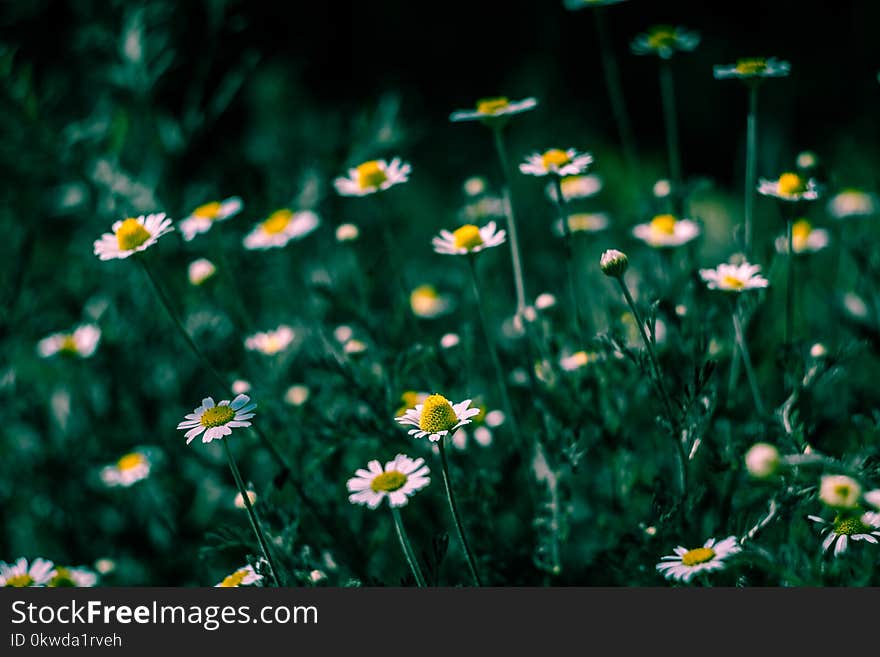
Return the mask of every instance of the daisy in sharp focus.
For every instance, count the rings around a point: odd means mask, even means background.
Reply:
[[[41,558],[37,558],[29,564],[27,559],[21,557],[11,564],[0,561],[0,587],[11,587],[20,588],[45,586],[56,573],[53,562]]]
[[[103,234],[101,238],[94,242],[94,253],[103,261],[113,259],[125,259],[137,252],[143,251],[155,244],[160,237],[174,230],[171,219],[166,217],[165,213],[158,213],[121,220],[114,223],[111,228],[113,232]]]
[[[215,201],[204,204],[198,207],[188,216],[179,223],[178,227],[186,241],[190,241],[198,235],[209,231],[215,222],[228,219],[239,213],[243,207],[243,203],[240,197],[231,197],[219,202]]]
[[[256,584],[262,580],[263,576],[256,572],[252,565],[248,564],[229,575],[220,582],[215,585],[215,587],[238,587]]]
[[[110,487],[120,486],[128,487],[148,477],[151,470],[151,462],[147,455],[140,451],[134,451],[122,456],[116,463],[101,468],[100,477],[104,484]]]
[[[541,153],[535,152],[528,156],[525,162],[519,165],[520,172],[527,175],[542,176],[552,174],[560,176],[576,176],[585,172],[593,161],[592,155],[588,153],[581,153],[574,149],[565,150],[553,148]],[[565,190],[562,194],[565,198]]]
[[[313,231],[320,225],[320,218],[314,212],[307,210],[296,212],[286,208],[274,211],[266,220],[256,225],[243,241],[245,248],[253,250],[285,247],[291,240],[300,239]]]
[[[471,400],[469,399],[453,405],[444,396],[437,394],[432,394],[427,397],[424,402],[409,409],[401,416],[395,418],[399,424],[416,427],[408,431],[409,435],[417,438],[428,437],[430,441],[435,442],[464,425],[471,423],[471,419],[480,413],[480,408],[469,408]]]
[[[292,328],[286,325],[280,325],[277,329],[265,332],[259,332],[246,338],[245,343],[245,348],[251,351],[256,351],[269,356],[275,355],[287,349],[294,340],[295,334]]]
[[[246,395],[240,394],[231,401],[224,400],[215,405],[214,400],[210,397],[203,399],[201,405],[185,416],[186,419],[178,424],[177,430],[186,430],[187,445],[197,436],[204,433],[202,442],[207,443],[231,434],[233,428],[252,426],[249,420],[255,415],[252,411],[256,408],[256,404],[249,404],[250,398]]]
[[[828,247],[830,240],[830,236],[827,230],[812,227],[811,223],[805,219],[800,219],[792,224],[792,252],[797,255],[803,254],[814,253]],[[776,251],[783,254],[788,252],[788,239],[786,235],[780,235],[776,241]]]
[[[818,516],[810,515],[806,517],[812,521],[822,526],[822,533],[826,535],[822,543],[823,552],[827,552],[833,547],[833,553],[836,558],[846,552],[851,541],[865,541],[869,543],[877,544],[880,537],[880,514],[868,512],[861,515],[844,514],[836,516],[832,521],[828,521]]]
[[[698,32],[689,30],[683,27],[675,27],[668,25],[656,25],[649,28],[648,32],[637,35],[631,43],[631,51],[637,55],[656,55],[663,59],[669,59],[678,51],[684,52],[693,50],[700,44],[700,36]]]
[[[441,230],[439,236],[432,238],[432,244],[435,252],[442,254],[459,255],[475,254],[485,249],[499,246],[505,242],[506,230],[497,230],[496,222],[492,221],[481,228],[472,224],[467,224],[451,232],[447,230]]]
[[[94,354],[101,336],[101,331],[96,325],[88,324],[76,327],[71,333],[55,333],[39,341],[37,345],[37,351],[44,359],[58,354],[69,356],[76,356],[82,358],[88,358]]]
[[[767,78],[776,78],[788,76],[790,71],[790,63],[773,57],[768,58],[754,57],[752,58],[741,58],[734,64],[713,66],[713,74],[715,79],[731,79],[751,80]]]
[[[334,186],[339,194],[345,196],[364,196],[388,189],[394,185],[407,182],[411,169],[411,164],[403,163],[400,158],[394,158],[390,163],[383,159],[365,162],[348,170],[348,177],[339,177],[335,179]]]
[[[410,497],[430,483],[429,470],[422,458],[413,459],[399,453],[393,460],[386,462],[384,469],[378,460],[371,460],[365,469],[357,469],[355,476],[347,481],[347,488],[350,493],[349,501],[354,504],[366,505],[371,509],[376,509],[387,496],[390,507],[401,507],[407,504]]]
[[[484,98],[477,101],[473,110],[463,109],[454,111],[450,116],[450,121],[455,122],[479,120],[491,125],[500,122],[513,115],[534,109],[538,103],[536,98],[531,97],[518,101],[511,101],[505,96]]]
[[[699,273],[709,289],[733,292],[737,292],[768,287],[770,281],[759,275],[761,267],[744,262],[738,265],[723,263],[714,269],[701,269]]]
[[[97,575],[89,569],[85,568],[65,567],[57,566],[53,577],[48,581],[47,586],[52,588],[73,587],[94,587],[97,582]]]
[[[811,178],[805,178],[794,172],[784,172],[777,180],[759,179],[757,191],[761,195],[773,197],[786,202],[812,201],[818,199],[820,194],[817,182]]]
[[[700,226],[694,221],[687,219],[679,219],[670,214],[662,214],[654,217],[650,222],[637,225],[632,230],[633,235],[647,244],[655,248],[676,247],[686,244],[700,235]]]
[[[665,578],[688,582],[695,576],[701,573],[721,570],[726,567],[725,561],[742,550],[735,536],[730,536],[717,543],[714,538],[708,539],[702,547],[691,549],[679,546],[674,549],[675,554],[662,557],[656,568]]]

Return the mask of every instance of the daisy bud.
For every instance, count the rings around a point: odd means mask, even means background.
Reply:
[[[825,346],[820,343],[815,343],[810,350],[810,354],[814,359],[819,359],[827,355],[827,350]]]
[[[758,479],[763,479],[771,476],[776,473],[780,464],[780,455],[776,447],[767,443],[756,443],[747,452],[745,458],[746,468],[751,476]]]
[[[339,225],[335,234],[337,241],[344,242],[357,240],[359,236],[359,229],[357,225],[350,223]]]
[[[830,475],[822,477],[819,495],[820,500],[829,507],[840,509],[851,509],[856,508],[862,493],[862,489],[859,483],[852,478],[844,475]]]
[[[602,255],[600,261],[600,266],[604,274],[611,277],[621,278],[628,268],[628,257],[622,252],[617,250],[611,249],[605,251]]]

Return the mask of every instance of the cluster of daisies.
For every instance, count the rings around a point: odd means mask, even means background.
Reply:
[[[41,558],[37,558],[29,562],[26,558],[22,557],[12,563],[0,562],[0,587],[24,588],[29,587],[94,587],[98,578],[96,573],[86,568],[56,565],[52,561]]]

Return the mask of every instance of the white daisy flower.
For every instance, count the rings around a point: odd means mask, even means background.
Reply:
[[[184,240],[190,241],[198,235],[209,231],[215,222],[228,219],[239,213],[243,207],[242,199],[236,196],[228,198],[220,202],[214,201],[200,206],[178,224],[179,229],[183,235]]]
[[[792,228],[792,250],[794,254],[803,254],[814,253],[827,247],[830,241],[830,235],[828,231],[823,229],[813,228],[810,222],[805,219],[801,219],[793,223]],[[780,235],[776,241],[776,251],[783,254],[788,252],[788,240],[787,235]]]
[[[678,219],[672,214],[662,214],[654,217],[650,222],[637,225],[632,230],[633,235],[647,244],[655,248],[676,247],[686,244],[700,235],[700,226],[694,221],[687,219]]]
[[[39,341],[37,345],[37,352],[44,358],[50,357],[57,354],[87,358],[94,354],[101,337],[101,331],[96,325],[88,324],[76,327],[72,333],[55,333]]]
[[[178,424],[177,430],[186,430],[187,445],[197,436],[203,433],[202,442],[207,443],[231,434],[233,428],[252,426],[249,420],[255,415],[252,411],[256,408],[256,404],[249,404],[250,398],[243,394],[235,397],[232,401],[224,400],[216,405],[211,397],[204,398],[201,405],[185,416],[186,419]]]
[[[393,460],[387,462],[383,468],[379,461],[371,460],[365,469],[357,469],[355,476],[347,481],[347,490],[352,493],[349,497],[350,503],[366,505],[371,509],[376,509],[387,496],[391,507],[401,507],[407,504],[410,497],[430,483],[428,475],[430,471],[423,458],[412,459],[399,453]]]
[[[151,461],[145,453],[140,451],[134,451],[123,455],[116,463],[101,468],[100,477],[104,484],[110,487],[120,486],[128,487],[148,477],[151,470]]]
[[[407,182],[411,169],[411,164],[403,163],[400,158],[394,158],[389,164],[385,159],[368,161],[348,170],[348,177],[338,177],[334,182],[335,188],[340,195],[347,196],[364,196],[388,189],[394,185]]]
[[[210,261],[204,258],[200,258],[190,263],[188,267],[188,278],[191,284],[195,286],[201,285],[216,273],[216,266]]]
[[[662,557],[656,568],[666,579],[675,579],[679,581],[689,582],[693,577],[700,573],[725,569],[725,560],[740,552],[741,548],[735,536],[730,536],[717,543],[714,538],[708,539],[701,548],[689,549],[679,546],[674,549],[675,554]]]
[[[734,64],[714,66],[713,70],[714,78],[719,80],[732,78],[750,80],[762,78],[775,78],[788,76],[790,71],[790,63],[773,57],[767,58],[741,58]]]
[[[121,259],[127,258],[137,252],[144,251],[155,243],[162,236],[174,230],[171,219],[166,217],[165,213],[158,213],[121,220],[114,223],[111,228],[113,232],[103,234],[101,238],[94,242],[94,254],[98,256],[100,260]]]
[[[827,506],[838,509],[856,509],[862,494],[862,486],[854,479],[844,475],[827,475],[822,477],[819,494],[819,499]]]
[[[566,9],[573,10],[577,10],[590,7],[598,7],[616,4],[626,1],[627,0],[564,0],[563,3]]]
[[[536,98],[531,97],[518,101],[511,101],[506,97],[491,97],[478,100],[473,110],[462,109],[454,111],[450,116],[450,121],[455,122],[478,120],[491,124],[508,118],[513,115],[534,109],[538,103]]]
[[[442,294],[432,285],[424,284],[413,289],[410,295],[410,303],[412,311],[416,316],[426,319],[432,319],[446,314],[452,310],[452,300],[448,295]]]
[[[835,219],[844,219],[868,216],[876,214],[878,205],[875,196],[864,191],[852,188],[848,188],[843,190],[831,198],[828,204],[828,211]]]
[[[788,172],[782,174],[775,180],[760,178],[757,190],[761,195],[774,197],[780,200],[789,202],[810,201],[818,199],[820,195],[820,191],[817,182],[811,178],[807,179],[796,173]]]
[[[12,564],[0,561],[0,587],[13,587],[17,588],[45,586],[56,573],[52,562],[38,557],[29,565],[27,559],[21,557]]]
[[[301,239],[316,229],[320,223],[320,218],[314,212],[307,210],[296,212],[285,208],[274,211],[266,220],[258,224],[254,228],[243,240],[244,247],[251,250],[285,247],[291,240]]]
[[[568,229],[570,233],[585,232],[590,233],[604,231],[610,224],[610,219],[607,213],[600,212],[598,213],[576,213],[568,215]],[[562,220],[557,220],[554,224],[554,232],[560,236],[564,236]]]
[[[82,588],[95,586],[98,580],[96,573],[86,568],[62,567],[56,567],[54,576],[48,581],[47,586],[55,588],[68,587],[78,587]]]
[[[287,349],[294,340],[295,334],[292,328],[286,325],[279,325],[277,329],[264,332],[259,332],[246,338],[245,343],[245,348],[251,351],[257,351],[267,356],[275,355]]]
[[[656,55],[664,59],[669,59],[678,51],[693,51],[700,42],[700,36],[698,32],[689,30],[683,27],[675,27],[668,25],[654,25],[645,33],[639,34],[631,43],[631,51],[637,55]]]
[[[880,537],[880,514],[874,513],[867,513],[860,515],[838,515],[830,522],[818,516],[809,515],[808,519],[822,526],[822,533],[826,535],[822,543],[823,552],[827,552],[833,547],[833,553],[835,557],[842,555],[848,549],[850,541],[865,541],[870,543],[877,544]]]
[[[493,438],[493,429],[501,425],[505,421],[506,417],[502,411],[498,410],[487,411],[485,407],[481,405],[479,407],[480,413],[474,417],[472,426],[462,427],[455,431],[452,435],[452,444],[460,450],[466,449],[471,436],[477,444],[482,447],[488,447],[492,444]]]
[[[215,587],[238,587],[251,585],[259,582],[264,578],[249,564],[225,577],[222,581],[215,585]]]
[[[744,262],[738,265],[722,263],[715,269],[700,269],[700,275],[709,288],[724,291],[737,292],[768,287],[770,281],[759,275],[761,267]]]
[[[565,176],[560,181],[562,191],[563,199],[568,201],[593,197],[600,192],[603,187],[602,179],[596,174]],[[556,187],[555,183],[551,181],[547,186],[545,192],[550,200],[556,201]]]
[[[403,415],[395,418],[400,424],[417,427],[408,431],[409,435],[419,438],[427,436],[432,442],[436,442],[449,433],[454,431],[460,427],[470,423],[472,418],[480,413],[480,408],[468,408],[471,402],[470,398],[454,405],[441,395],[437,394],[431,394],[422,403],[418,404],[413,408],[407,409]]]
[[[527,175],[542,176],[553,174],[560,176],[576,176],[583,173],[593,161],[592,155],[588,153],[580,153],[575,149],[569,149],[565,150],[553,148],[541,153],[534,152],[526,158],[526,162],[519,165],[520,172]]]
[[[496,230],[496,224],[493,220],[481,228],[472,224],[467,224],[451,232],[447,230],[441,230],[440,235],[433,238],[432,243],[435,252],[442,254],[457,255],[475,254],[485,249],[495,247],[505,242],[506,236],[506,230]]]
[[[340,242],[348,242],[357,240],[359,236],[359,230],[358,226],[352,223],[346,223],[337,227],[335,234],[336,240]]]

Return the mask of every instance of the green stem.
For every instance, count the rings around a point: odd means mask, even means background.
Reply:
[[[673,77],[671,67],[668,61],[661,61],[660,66],[660,84],[668,150],[669,168],[670,176],[676,189],[680,190],[682,178],[676,108]]]
[[[476,586],[483,586],[477,570],[475,560],[465,535],[458,511],[454,494],[452,489],[444,443],[444,436],[438,442],[442,473],[444,484],[446,494],[458,538],[463,548],[471,575]]]
[[[565,200],[562,189],[561,176],[555,175],[552,176],[556,194],[557,207],[563,235],[565,258],[565,265],[568,281],[570,299],[573,307],[576,326],[582,344],[586,345],[586,333],[584,319],[580,308],[578,290],[574,269],[573,242],[573,237],[568,224],[568,214]]]
[[[752,364],[738,310],[736,302],[733,302],[732,317],[737,345],[739,348],[754,402],[756,410],[760,416],[764,416],[765,410],[763,405],[757,380]]]
[[[794,306],[794,263],[793,240],[793,220],[792,216],[793,212],[788,212],[786,219],[787,251],[786,276],[785,328],[784,341],[786,351],[790,351],[792,346],[793,338]]]
[[[680,486],[682,499],[686,498],[688,489],[687,478],[687,459],[679,432],[679,423],[673,409],[671,401],[664,384],[661,372],[651,341],[648,336],[639,312],[630,292],[622,276],[618,276],[617,280],[638,326],[641,337],[649,357],[656,389],[663,403],[671,430],[679,462],[679,470]]]
[[[223,443],[229,466],[231,470],[237,486],[242,496],[252,529],[257,539],[264,558],[266,559],[271,577],[279,587],[284,584],[278,575],[279,570],[275,567],[273,559],[260,522],[253,508],[245,486],[242,479],[227,439],[221,437],[221,442]]]
[[[751,258],[754,201],[755,197],[757,153],[757,96],[758,88],[757,84],[751,84],[749,88],[749,108],[747,120],[747,142],[744,199],[744,233],[743,237],[744,249],[747,259]]]
[[[391,511],[398,537],[403,551],[411,571],[416,581],[418,587],[422,588],[426,586],[425,580],[416,558],[415,553],[410,542],[407,534],[398,508],[392,506]]]
[[[620,140],[628,167],[632,176],[637,173],[637,163],[635,141],[631,123],[629,118],[623,93],[617,61],[612,47],[606,20],[604,8],[598,7],[593,10],[595,19],[606,83],[611,104]]]
[[[503,182],[502,194],[507,221],[508,239],[510,244],[516,300],[516,319],[522,323],[524,311],[526,306],[524,280],[516,227],[516,223],[512,203],[509,175],[509,162],[503,138],[501,127],[493,127],[492,132],[502,174]]]

